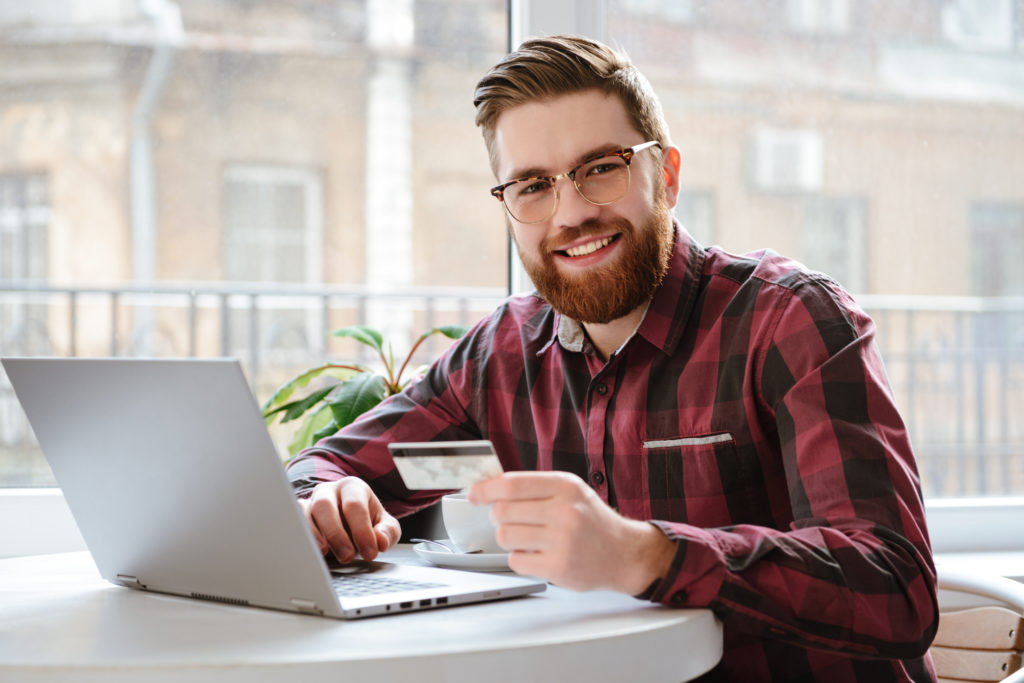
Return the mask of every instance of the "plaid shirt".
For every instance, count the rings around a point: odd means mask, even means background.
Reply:
[[[833,282],[769,251],[737,256],[699,246],[679,229],[670,269],[635,334],[604,363],[576,323],[561,316],[535,295],[511,298],[449,349],[417,384],[292,461],[288,472],[300,495],[319,482],[356,474],[369,482],[392,514],[404,515],[437,500],[439,493],[407,491],[386,449],[387,441],[491,439],[506,469],[566,470],[577,474],[623,516],[654,522],[678,547],[670,570],[640,597],[675,607],[712,608],[725,625],[725,655],[706,680],[933,681],[926,650],[938,624],[935,581],[916,467],[906,431],[890,393],[869,317]]]

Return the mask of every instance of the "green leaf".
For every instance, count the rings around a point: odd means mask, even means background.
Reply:
[[[267,415],[267,417],[271,417],[276,414],[284,413],[280,420],[282,424],[301,417],[304,413],[322,400],[336,388],[334,385],[315,391],[302,399],[281,406]]]
[[[387,393],[387,383],[384,377],[378,374],[365,373],[353,378],[341,386],[335,396],[328,402],[335,422],[340,428],[349,424],[365,412],[380,403],[385,397]]]
[[[383,355],[383,338],[380,332],[370,327],[362,325],[357,325],[340,329],[334,332],[334,336],[341,337],[349,337],[354,339],[373,348]]]
[[[306,387],[313,379],[323,376],[330,377],[342,381],[346,380],[358,372],[366,370],[357,366],[340,366],[336,364],[325,364],[306,371],[288,381],[277,390],[263,405],[261,409],[265,418],[268,418],[282,406],[283,406],[297,389]],[[267,420],[269,424],[273,420]]]
[[[326,437],[331,436],[338,432],[339,428],[337,424],[334,422],[333,418],[321,429],[314,434],[313,435],[311,443],[314,444]],[[327,408],[329,413],[329,405]]]
[[[426,334],[430,335],[435,333],[439,333],[451,339],[458,339],[465,335],[470,328],[464,325],[452,325],[448,326],[435,327]]]
[[[309,414],[294,435],[287,448],[291,457],[295,457],[301,450],[313,445],[318,440],[317,436],[326,430],[327,425],[333,424],[332,415],[329,407],[325,404],[313,413]]]

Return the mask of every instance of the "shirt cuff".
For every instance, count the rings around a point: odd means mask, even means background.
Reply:
[[[650,521],[670,540],[677,544],[676,552],[665,575],[655,580],[638,598],[675,607],[708,607],[716,598],[724,578],[719,559],[717,546],[710,532],[683,524],[660,521]]]

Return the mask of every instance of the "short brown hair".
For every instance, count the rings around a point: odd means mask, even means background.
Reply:
[[[572,36],[551,36],[527,41],[492,68],[478,83],[474,95],[477,125],[481,127],[493,170],[498,169],[494,141],[495,127],[500,116],[507,109],[526,103],[548,99],[585,90],[595,89],[620,98],[634,127],[648,140],[656,140],[665,148],[670,144],[667,127],[660,103],[650,84],[625,54],[593,40]]]

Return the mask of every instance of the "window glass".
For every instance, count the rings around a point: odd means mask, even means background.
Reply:
[[[472,91],[477,79],[506,52],[506,9],[504,0],[221,0],[132,1],[0,0],[0,354],[51,354],[61,356],[238,356],[261,403],[282,381],[325,359],[370,361],[355,342],[330,335],[337,328],[359,323],[377,326],[401,348],[432,325],[473,323],[495,307],[507,290],[507,241],[481,136],[473,123]],[[45,486],[53,483],[7,381],[0,373],[0,486]],[[417,360],[426,363],[446,345],[434,337]]]
[[[722,0],[687,3],[686,17],[650,0],[608,0],[607,37],[628,51],[661,96],[675,144],[681,148],[683,200],[676,214],[698,239],[739,253],[769,247],[832,275],[852,292],[878,323],[878,340],[897,400],[908,424],[928,497],[1024,494],[1024,301],[1024,182],[1024,29],[1021,3],[1015,0],[949,0],[945,2],[829,0]],[[692,192],[713,204],[699,213],[714,222],[710,230],[687,199]]]

